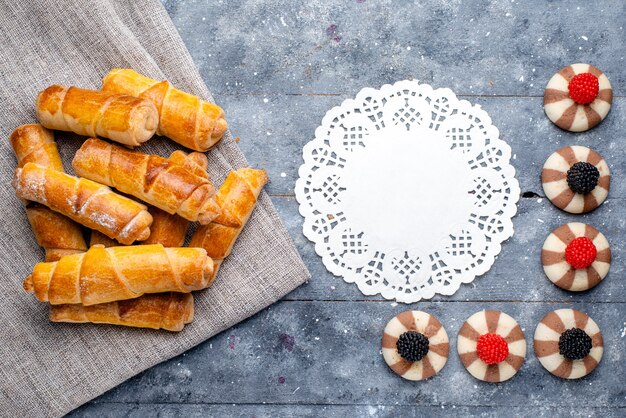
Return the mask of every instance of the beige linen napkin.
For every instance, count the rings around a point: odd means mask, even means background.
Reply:
[[[167,78],[177,86],[207,99],[212,99],[167,13],[157,0],[45,1],[0,0],[0,202],[1,225],[0,336],[0,416],[56,416],[66,413],[147,368],[181,353],[271,304],[306,280],[308,273],[266,194],[262,194],[258,206],[212,288],[196,294],[196,320],[180,334],[109,326],[54,324],[48,322],[48,307],[21,289],[21,281],[44,256],[33,238],[20,201],[15,197],[10,183],[16,163],[7,137],[19,124],[35,122],[34,103],[38,91],[53,83],[99,89],[101,78],[113,67],[130,67],[158,79]],[[210,174],[219,185],[230,169],[248,165],[229,132],[218,147],[209,153]],[[66,169],[71,170],[69,163],[82,138],[66,134],[57,134]],[[165,155],[178,147],[173,142],[156,138],[141,149]]]

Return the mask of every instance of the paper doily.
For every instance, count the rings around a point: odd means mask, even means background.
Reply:
[[[303,230],[306,237],[315,243],[315,249],[329,271],[358,286],[366,296],[380,293],[383,297],[407,303],[431,298],[437,293],[451,296],[461,285],[489,270],[501,248],[501,242],[513,235],[512,222],[520,192],[514,169],[510,164],[511,149],[499,136],[499,131],[480,107],[458,99],[450,89],[438,89],[413,81],[400,81],[393,85],[385,85],[379,90],[365,88],[352,100],[347,100],[327,113],[313,140],[303,148],[304,163],[300,168],[295,190],[300,212],[305,218]]]

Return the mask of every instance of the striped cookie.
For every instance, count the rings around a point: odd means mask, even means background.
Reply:
[[[549,372],[556,376],[567,379],[576,379],[585,376],[595,369],[602,357],[603,351],[603,339],[601,331],[595,322],[587,315],[579,311],[571,309],[559,309],[547,314],[537,326],[534,336],[534,351],[540,362]],[[574,341],[574,345],[579,346],[583,343],[588,344],[589,351],[585,351],[580,355],[574,357],[583,357],[581,358],[573,359],[566,357],[571,355],[566,346],[567,334],[576,332],[583,336],[586,341]]]
[[[541,177],[543,189],[547,198],[557,207],[567,212],[576,214],[589,212],[602,204],[608,195],[610,186],[610,170],[605,160],[596,152],[584,146],[566,146],[553,153],[546,161],[543,167]],[[599,175],[596,187],[588,193],[584,194],[573,192],[568,183],[568,172],[575,163],[588,163],[597,168]]]
[[[396,373],[405,379],[415,381],[427,379],[433,376],[441,370],[447,362],[449,349],[449,341],[447,333],[436,317],[421,311],[405,311],[390,320],[385,328],[382,340],[382,352],[387,365]],[[409,337],[418,337],[428,345],[420,355],[420,360],[412,361],[405,358],[400,354],[398,348],[403,346],[398,341],[407,341]]]
[[[510,316],[505,313],[494,310],[484,310],[476,313],[469,317],[460,329],[457,344],[457,349],[462,363],[472,376],[482,381],[498,383],[507,380],[514,376],[521,367],[525,359],[526,351],[526,343],[524,334],[517,322]],[[500,359],[488,359],[481,347],[485,347],[485,341],[494,339],[501,344],[500,351]]]
[[[573,64],[562,69],[551,78],[546,87],[544,94],[544,110],[550,120],[562,129],[574,132],[581,132],[592,128],[601,122],[607,115],[611,107],[613,94],[610,82],[603,72],[590,64]],[[598,78],[599,91],[594,101],[588,104],[578,104],[570,97],[569,88],[570,82],[577,74],[590,73]]]
[[[606,237],[592,226],[581,223],[569,223],[559,227],[548,236],[543,245],[541,257],[544,271],[549,280],[562,289],[576,292],[591,289],[605,278],[609,271],[611,260],[611,251]],[[594,244],[597,253],[592,263],[586,268],[577,269],[570,265],[566,258],[566,250],[573,240],[580,237],[586,237]]]

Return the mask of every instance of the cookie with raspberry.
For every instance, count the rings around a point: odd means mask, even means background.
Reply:
[[[385,361],[392,370],[405,379],[416,381],[427,379],[433,376],[441,370],[447,362],[449,349],[449,341],[447,333],[436,317],[421,311],[405,311],[390,320],[385,328],[382,339],[382,353]]]
[[[582,223],[569,223],[559,227],[548,236],[543,245],[541,258],[544,271],[549,280],[562,289],[577,292],[591,289],[601,282],[608,274],[612,257],[608,241],[604,235],[592,226]]]
[[[603,353],[603,337],[598,325],[587,315],[579,311],[571,309],[559,309],[547,314],[537,326],[534,336],[534,351],[543,367],[556,376],[566,379],[577,379],[585,376],[595,369],[601,360]]]
[[[592,211],[603,203],[608,195],[610,187],[610,171],[607,163],[598,153],[584,146],[566,146],[553,153],[546,161],[543,167],[541,177],[543,189],[546,196],[555,206],[567,212],[577,214]]]
[[[550,120],[562,129],[574,132],[581,132],[592,128],[601,122],[607,115],[611,107],[613,94],[611,85],[607,77],[602,71],[590,64],[573,64],[560,70],[549,80],[544,93],[544,110]]]
[[[510,316],[500,311],[492,310],[484,310],[476,313],[469,317],[460,329],[457,344],[457,348],[462,364],[473,377],[483,381],[496,383],[505,381],[513,377],[521,367],[525,359],[526,351],[526,343],[524,334],[517,322]]]

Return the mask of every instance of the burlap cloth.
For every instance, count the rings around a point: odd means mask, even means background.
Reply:
[[[179,333],[93,325],[52,324],[48,322],[48,307],[21,289],[22,280],[44,256],[34,240],[21,203],[15,196],[10,183],[16,163],[7,138],[19,124],[35,122],[34,102],[37,92],[53,83],[99,89],[101,79],[111,68],[131,67],[154,78],[167,78],[176,86],[207,99],[212,99],[166,11],[157,0],[44,1],[0,0],[0,145],[1,149],[0,186],[1,251],[0,310],[0,414],[7,416],[56,416],[66,413],[147,368],[181,353],[271,304],[306,280],[308,273],[266,194],[262,194],[255,212],[240,237],[231,255],[223,265],[216,283],[208,290],[196,293],[196,320]],[[219,185],[230,169],[248,165],[229,132],[218,147],[209,152],[210,174]],[[57,134],[66,169],[71,172],[70,160],[80,144],[79,138],[64,134]],[[141,149],[165,155],[178,147],[172,141],[156,138]]]

